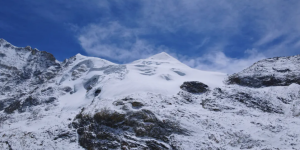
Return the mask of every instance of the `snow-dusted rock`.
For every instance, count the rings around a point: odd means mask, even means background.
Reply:
[[[276,57],[262,60],[257,62],[250,67],[244,70],[243,71],[232,75],[228,77],[227,83],[232,84],[236,84],[244,86],[253,87],[257,87],[280,86],[287,86],[293,83],[300,84],[300,55],[295,55],[297,56],[283,57]]]
[[[300,149],[300,132],[298,128],[300,124],[299,118],[300,114],[299,56],[284,57],[262,60],[241,72],[228,77],[222,73],[203,71],[190,68],[166,53],[161,53],[145,59],[141,59],[128,64],[116,64],[100,58],[88,57],[78,54],[62,62],[57,61],[51,54],[30,47],[20,48],[14,46],[0,38],[0,149],[123,149],[172,149],[176,150],[195,149]]]
[[[204,93],[208,91],[209,89],[210,88],[206,85],[200,82],[196,81],[187,81],[189,82],[184,82],[180,87],[181,89],[191,93],[198,94]]]

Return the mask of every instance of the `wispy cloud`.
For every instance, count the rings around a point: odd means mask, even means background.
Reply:
[[[113,1],[93,1],[90,5],[98,5],[105,10],[105,16],[94,22],[79,27],[77,34],[78,39],[82,47],[88,54],[107,58],[121,62],[126,62],[149,56],[161,51],[168,51],[177,55],[186,63],[193,67],[205,70],[213,70],[231,73],[245,68],[258,60],[266,57],[281,56],[299,54],[300,42],[300,35],[296,34],[300,31],[300,1],[293,0],[289,1],[279,1],[267,0],[263,1],[237,0],[226,1],[214,0],[209,1],[203,0],[177,1],[169,0],[137,1],[131,0],[125,3],[112,0]]]
[[[194,68],[196,68],[202,70],[206,70],[213,71],[222,72],[230,74],[238,72],[250,66],[257,61],[267,58],[264,55],[258,52],[254,49],[250,49],[252,50],[246,50],[245,52],[247,56],[243,58],[232,58],[227,56],[221,51],[214,51],[206,54],[200,57],[194,58],[183,57],[179,57],[180,60],[186,64]]]
[[[78,39],[81,45],[87,53],[91,55],[109,58],[116,61],[123,62],[127,62],[136,59],[140,58],[144,58],[153,54],[164,50],[163,46],[156,47],[144,40],[139,38],[138,35],[140,31],[137,29],[132,29],[121,25],[117,22],[111,22],[104,24],[91,24],[82,29],[79,34]]]

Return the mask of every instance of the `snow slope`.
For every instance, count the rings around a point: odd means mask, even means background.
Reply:
[[[203,71],[188,67],[166,53],[161,53],[145,59],[138,60],[128,64],[116,64],[100,58],[82,56],[78,54],[62,62],[57,62],[51,54],[27,47],[23,48],[17,48],[1,38],[0,48],[0,149],[139,149],[268,149],[300,149],[299,138],[300,132],[297,128],[300,124],[300,86],[297,82],[281,86],[266,86],[255,88],[248,86],[224,82],[228,77],[223,73]],[[187,81],[200,81],[210,88],[207,92],[195,94],[181,89],[180,86]],[[299,56],[294,56],[284,67],[299,65]],[[261,70],[261,74],[268,73],[272,67],[267,67]],[[272,66],[272,61],[259,61],[266,66]],[[248,70],[247,78],[250,82],[253,74]],[[294,72],[300,70],[296,68]]]

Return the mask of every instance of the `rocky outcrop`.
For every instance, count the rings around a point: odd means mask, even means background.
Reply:
[[[282,114],[284,113],[283,108],[280,107],[275,105],[267,99],[263,99],[259,97],[247,93],[241,92],[236,93],[231,95],[228,95],[228,99],[229,98],[233,100],[236,100],[244,104],[248,107],[262,110],[262,111],[270,113],[277,113]]]
[[[14,113],[13,112],[21,107],[21,102],[18,100],[14,101],[9,105],[9,106],[4,109],[4,112],[8,114]]]
[[[191,93],[197,94],[195,93],[199,94],[207,92],[209,89],[207,85],[203,83],[196,81],[187,81],[189,82],[185,82],[179,87],[183,90]]]
[[[92,116],[88,114],[81,113],[77,115],[75,120],[72,124],[75,129],[76,129],[79,136],[79,144],[83,147],[87,149],[159,149],[164,150],[171,149],[172,145],[169,141],[169,136],[172,134],[187,134],[187,131],[179,126],[180,125],[169,120],[159,120],[151,111],[143,109],[143,110],[133,112],[131,111],[125,113],[121,113],[107,109],[102,109],[101,111],[96,113]],[[145,140],[141,139],[145,138]]]
[[[20,93],[24,95],[23,93],[28,94],[33,93],[40,85],[44,83],[51,82],[50,80],[57,76],[57,75],[61,70],[61,64],[57,61],[53,55],[49,53],[44,51],[40,51],[36,49],[33,49],[29,46],[21,48],[14,46],[2,39],[0,41],[1,54],[0,65],[0,92],[3,96],[9,93]],[[21,88],[25,86],[27,88]]]
[[[293,83],[300,84],[300,55],[295,55],[297,56],[283,57],[278,57],[266,59],[257,62],[250,67],[242,71],[242,72],[231,75],[227,80],[227,84],[237,84],[243,86],[258,88],[262,87],[277,86],[287,86],[293,84]]]

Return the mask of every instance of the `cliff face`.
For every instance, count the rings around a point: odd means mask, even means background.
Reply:
[[[1,75],[0,78],[2,85],[1,94],[7,94],[6,91],[9,90],[9,92],[15,94],[18,90],[18,93],[28,93],[28,90],[33,89],[38,86],[54,78],[61,69],[60,63],[55,59],[53,55],[44,51],[39,51],[30,47],[20,48],[14,46],[2,39],[0,39],[0,58],[1,56],[0,63],[0,71]]]
[[[261,60],[243,71],[232,75],[228,77],[222,73],[202,71],[190,68],[164,52],[145,59],[138,60],[128,64],[116,64],[103,59],[83,56],[78,54],[62,62],[57,61],[52,54],[28,47],[20,48],[14,46],[0,38],[0,149],[146,149],[294,149],[300,149],[299,139],[300,133],[298,129],[300,112],[300,89],[299,80],[300,56],[283,57]]]

